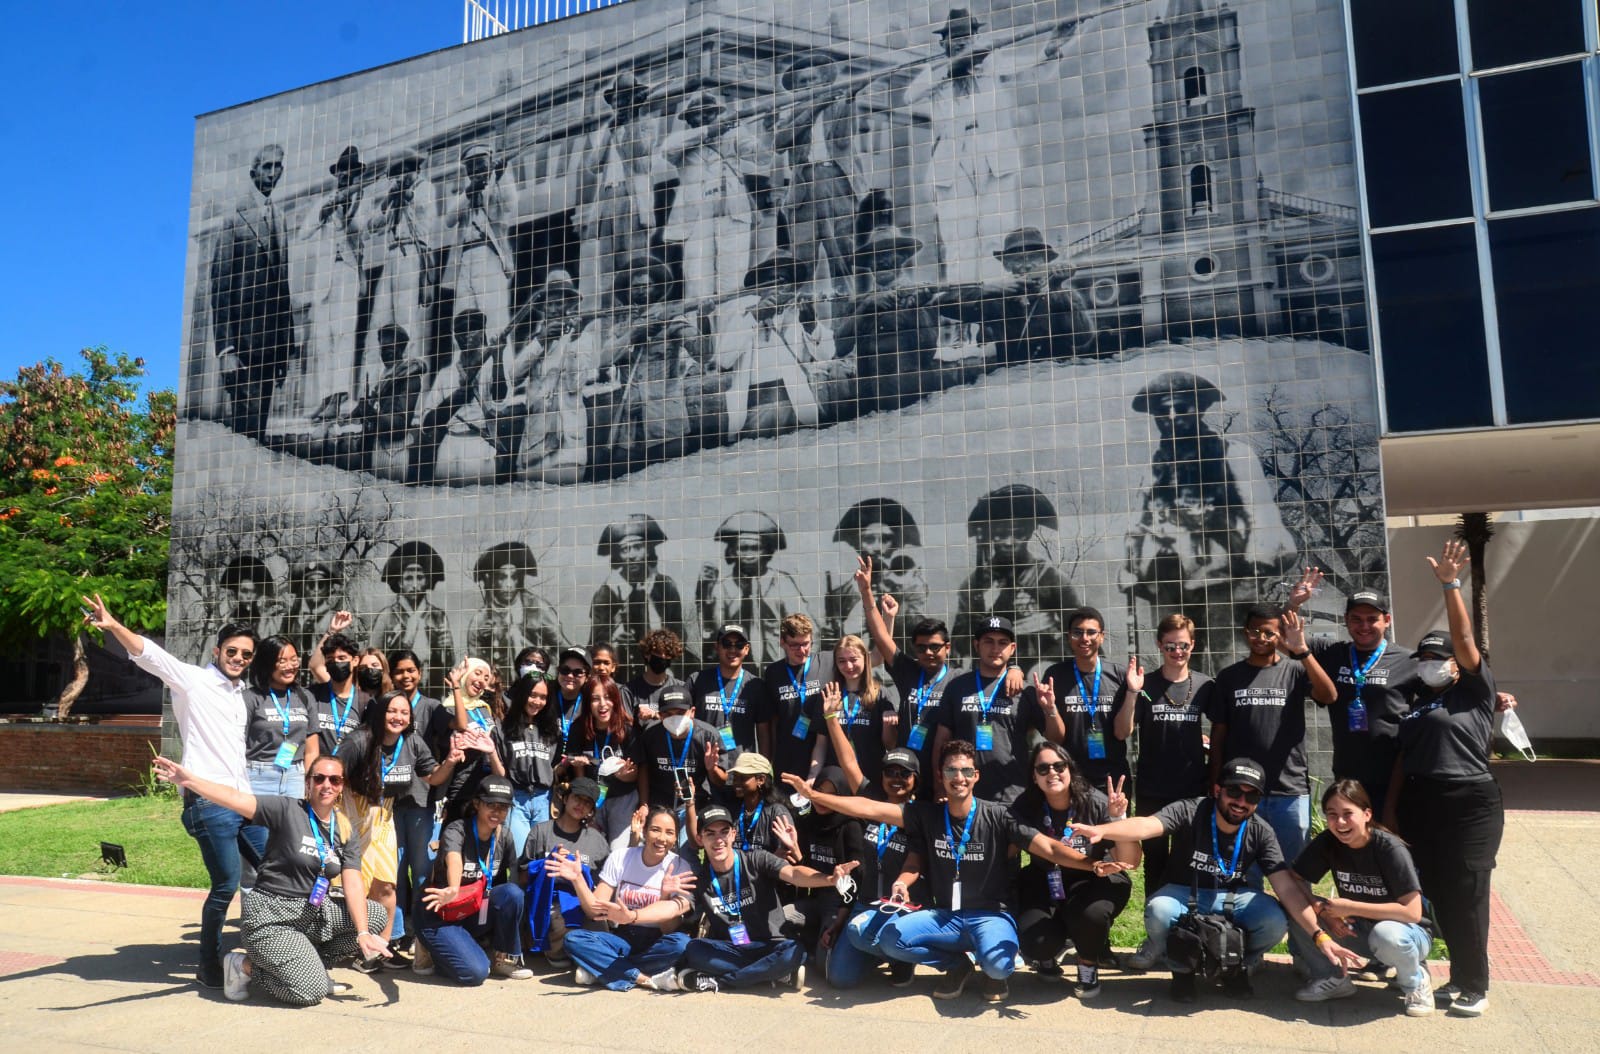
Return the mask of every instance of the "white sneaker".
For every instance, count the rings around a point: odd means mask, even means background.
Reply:
[[[1346,975],[1335,975],[1314,980],[1297,991],[1295,996],[1297,1000],[1304,1002],[1318,1002],[1351,997],[1358,993],[1355,985]]]
[[[246,953],[242,950],[234,950],[223,957],[223,991],[226,998],[232,1001],[241,1002],[249,998],[250,975],[245,972]]]
[[[583,986],[595,986],[598,982],[598,978],[582,967],[580,966],[575,968],[573,978],[574,982],[578,985]]]
[[[1434,991],[1429,977],[1424,973],[1424,978],[1420,985],[1410,991],[1404,993],[1404,1011],[1407,1016],[1418,1017],[1431,1015],[1435,1010]]]
[[[1452,1016],[1473,1017],[1481,1017],[1488,1007],[1488,999],[1487,994],[1460,989],[1459,994],[1451,1003],[1448,1011]]]
[[[1123,962],[1126,969],[1133,972],[1147,972],[1155,968],[1162,957],[1157,951],[1152,941],[1147,937],[1133,954],[1124,958]]]
[[[520,957],[502,953],[495,953],[491,969],[492,974],[497,977],[516,980],[531,979],[533,975],[531,969],[523,965]]]
[[[670,968],[650,977],[650,983],[652,987],[661,992],[680,992],[684,990],[678,979],[676,972]]]

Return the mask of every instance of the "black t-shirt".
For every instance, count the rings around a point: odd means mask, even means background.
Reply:
[[[438,861],[435,867],[435,883],[442,883],[446,874],[443,870],[446,855],[452,851],[460,854],[462,862],[461,884],[465,885],[476,881],[487,873],[493,876],[494,884],[506,881],[508,867],[515,856],[507,830],[502,826],[487,839],[480,838],[475,817],[468,816],[451,822],[444,827],[439,838]]]
[[[960,910],[1002,912],[1011,911],[1012,891],[1007,845],[1025,849],[1038,831],[1016,819],[1004,805],[974,798],[968,818],[950,819],[945,805],[927,802],[912,802],[903,807],[908,842],[921,855],[933,906],[954,909],[953,888],[958,872],[954,842],[959,844],[968,819],[972,822],[958,870],[961,884]]]
[[[1043,733],[1044,718],[1031,685],[1015,696],[1004,695],[1004,673],[996,680],[991,680],[974,670],[951,679],[944,693],[941,705],[940,723],[950,731],[951,738],[971,742],[978,748],[980,777],[974,794],[986,800],[1007,804],[1015,799],[1028,784],[1027,760],[1029,749],[1028,734],[1030,730]],[[980,741],[979,726],[985,722],[991,727],[992,745],[987,747]]]
[[[1408,893],[1420,891],[1420,881],[1409,851],[1400,840],[1386,831],[1373,829],[1366,845],[1358,849],[1347,846],[1326,829],[1307,844],[1293,864],[1295,872],[1314,885],[1332,870],[1339,897],[1365,903],[1392,903]]]
[[[1070,848],[1096,861],[1109,857],[1114,845],[1105,841],[1091,845],[1087,837],[1073,830],[1075,824],[1100,824],[1108,821],[1108,800],[1102,791],[1091,788],[1087,809],[1081,814],[1072,806],[1065,811],[1053,810],[1037,788],[1031,788],[1011,805],[1011,813],[1021,823],[1065,844]],[[1017,890],[1022,907],[1049,908],[1053,902],[1049,890],[1049,872],[1060,870],[1068,884],[1091,873],[1086,871],[1065,868],[1046,860],[1030,857],[1030,862],[1019,870]]]
[[[329,683],[320,683],[313,686],[311,690],[316,703],[319,752],[323,757],[335,755],[345,738],[359,729],[364,706],[364,698],[352,680],[346,693],[335,695]]]
[[[1223,669],[1215,679],[1216,722],[1227,725],[1223,762],[1246,757],[1264,766],[1267,794],[1302,795],[1310,793],[1305,745],[1307,703],[1310,687],[1308,675],[1300,662],[1282,657],[1269,667],[1257,667],[1244,660]]]
[[[1108,775],[1115,777],[1129,775],[1126,741],[1116,737],[1113,730],[1115,716],[1129,702],[1124,691],[1124,674],[1114,664],[1101,659],[1098,664],[1100,684],[1097,694],[1095,673],[1081,674],[1073,661],[1057,662],[1046,671],[1045,680],[1053,680],[1058,712],[1065,726],[1066,735],[1062,745],[1068,752],[1075,767],[1092,786],[1102,787]],[[1091,730],[1098,730],[1101,742],[1100,758],[1094,757],[1090,745]]]
[[[365,774],[372,750],[376,749],[383,755],[379,770],[383,798],[398,798],[409,794],[414,776],[428,776],[438,767],[435,757],[421,736],[407,732],[392,746],[384,747],[381,742],[374,744],[372,735],[365,727],[346,736],[337,755],[344,764],[347,783],[353,790],[373,801],[378,797],[376,787],[365,784]]]
[[[508,777],[516,788],[526,791],[541,791],[549,789],[554,784],[554,769],[559,736],[547,736],[533,724],[525,724],[516,738],[504,737],[505,753],[502,758]]]
[[[423,737],[430,750],[434,749],[429,737],[433,722],[433,714],[441,707],[438,700],[421,694],[419,689],[411,698],[413,718],[412,731]],[[412,784],[407,793],[396,799],[396,807],[428,808],[433,789],[414,771]],[[435,752],[435,761],[448,756],[448,750],[443,754]]]
[[[256,891],[292,899],[304,899],[309,896],[316,878],[321,875],[333,880],[344,870],[359,870],[362,852],[360,841],[350,836],[349,826],[336,811],[327,825],[318,820],[315,832],[310,807],[300,800],[271,795],[258,795],[252,823],[268,828],[268,839],[263,859],[257,870]],[[324,864],[324,851],[331,852],[331,858]]]
[[[275,762],[281,743],[288,742],[295,745],[292,762],[304,761],[304,746],[308,731],[317,721],[316,704],[310,692],[299,686],[291,686],[284,691],[247,688],[244,693],[248,716],[245,759],[249,762]]]
[[[884,824],[875,821],[865,824],[863,831],[863,853],[861,866],[856,873],[857,883],[857,903],[863,905],[876,899],[889,898],[895,880],[904,869],[906,855],[912,848],[903,825]],[[909,891],[911,903],[926,904],[928,893],[926,881],[920,876]],[[873,787],[864,792],[863,797],[880,802],[887,800],[881,788]]]
[[[769,692],[766,683],[743,667],[733,680],[722,679],[720,668],[713,666],[701,671],[694,679],[690,691],[695,705],[697,718],[719,731],[725,727],[730,729],[734,744],[732,749],[722,740],[723,763],[729,763],[734,748],[751,751],[759,750],[756,728],[770,720]]]
[[[1187,887],[1196,882],[1201,889],[1242,889],[1247,881],[1246,873],[1253,864],[1258,864],[1262,875],[1269,875],[1287,866],[1275,835],[1270,826],[1257,814],[1253,813],[1235,835],[1217,830],[1219,841],[1213,837],[1213,804],[1210,798],[1193,798],[1170,803],[1154,814],[1172,840],[1171,850],[1162,882]]]
[[[1142,796],[1170,799],[1204,796],[1208,790],[1208,769],[1204,741],[1204,723],[1215,720],[1214,683],[1209,676],[1191,669],[1186,680],[1173,684],[1159,671],[1147,675],[1144,690],[1149,699],[1139,698],[1136,705],[1136,726],[1139,738],[1139,755],[1137,767],[1137,793]]]
[[[648,772],[649,788],[649,801],[640,804],[659,805],[674,808],[692,792],[698,806],[703,805],[710,799],[709,772],[704,764],[707,743],[721,743],[716,729],[696,719],[684,740],[673,740],[662,721],[653,722],[642,729],[636,738],[633,755],[636,764],[642,772]]]
[[[936,761],[932,752],[942,709],[943,692],[953,678],[960,674],[953,666],[945,665],[939,673],[930,675],[903,650],[898,652],[889,667],[901,700],[901,711],[896,745],[914,749],[919,759],[918,797],[931,797],[935,794],[933,777]]]
[[[1482,662],[1477,674],[1462,672],[1459,680],[1440,695],[1429,698],[1419,698],[1399,724],[1399,738],[1405,775],[1426,777],[1449,782],[1479,782],[1491,779],[1489,761],[1496,695],[1495,684],[1487,663]]]
[[[582,735],[581,729],[586,703],[581,699],[569,700],[563,699],[558,690],[552,692],[548,705],[555,708],[557,716],[556,726],[557,732],[556,757],[566,754],[582,753],[575,745]]]
[[[773,764],[776,772],[806,776],[809,770],[811,754],[816,737],[826,733],[809,716],[808,705],[814,697],[820,701],[822,686],[832,668],[831,656],[812,654],[807,666],[793,667],[781,660],[767,665],[762,675],[769,692],[769,711],[773,725]]]
[[[728,787],[716,795],[717,800],[730,811],[734,819],[735,837],[735,847],[742,849],[760,849],[778,855],[782,854],[782,846],[773,832],[773,825],[778,817],[787,817],[793,822],[793,812],[784,804],[777,802],[762,802],[753,807],[746,806]]]
[[[581,726],[573,726],[565,754],[569,756],[584,756],[592,758],[599,762],[613,756],[626,760],[634,759],[638,728],[629,724],[621,735],[602,731],[591,737],[584,732]],[[608,798],[612,795],[624,794],[635,788],[636,783],[624,781],[617,775],[602,777],[598,775],[599,764],[585,767],[585,773],[598,782]]]
[[[837,718],[851,743],[864,776],[870,782],[877,783],[882,772],[883,738],[883,716],[885,712],[899,712],[898,694],[892,686],[879,683],[878,698],[870,708],[860,696],[846,693],[843,697],[844,708]],[[819,730],[820,739],[827,744],[823,762],[824,766],[837,764],[831,741],[824,726],[824,700],[820,694],[808,697],[806,706],[812,729]]]
[[[797,833],[802,856],[802,864],[822,872],[830,872],[838,865],[852,860],[861,862],[864,852],[864,835],[862,821],[843,817],[824,817],[814,809],[802,817]],[[824,823],[831,819],[837,822]]]
[[[601,832],[585,824],[576,835],[564,831],[555,820],[547,820],[533,826],[524,845],[520,862],[524,866],[529,862],[546,858],[558,846],[577,856],[584,865],[588,866],[597,880],[610,852],[609,842]]]
[[[688,688],[684,682],[669,672],[665,681],[660,685],[653,685],[646,681],[642,673],[633,677],[622,688],[623,705],[636,723],[644,723],[638,714],[641,708],[652,711],[659,715],[659,697],[667,688],[675,686]],[[658,718],[650,718],[651,723]]]
[[[467,750],[464,762],[457,765],[450,777],[442,787],[434,789],[433,800],[459,801],[472,796],[480,782],[493,771],[487,751]],[[426,740],[436,756],[447,756],[454,728],[454,702],[442,702],[430,715],[430,730]],[[487,730],[494,744],[495,751],[503,760],[507,752],[501,728],[490,717],[491,710],[476,706],[469,711],[469,725]]]
[[[1352,644],[1323,637],[1310,642],[1315,659],[1334,681],[1338,697],[1327,708],[1332,742],[1332,770],[1335,777],[1356,779],[1369,788],[1386,784],[1391,778],[1400,719],[1409,708],[1411,699],[1423,690],[1417,674],[1417,664],[1408,651],[1388,642],[1374,663],[1372,653],[1355,652]],[[1355,674],[1358,669],[1366,669],[1360,695],[1367,717],[1367,731],[1353,731],[1350,727],[1349,708],[1357,693]]]
[[[730,924],[743,924],[751,941],[771,941],[781,930],[784,920],[778,889],[784,861],[770,853],[759,850],[749,851],[735,850],[735,858],[738,864],[737,886],[733,866],[727,872],[714,874],[709,860],[696,865],[696,907],[705,918],[707,939],[731,941]]]

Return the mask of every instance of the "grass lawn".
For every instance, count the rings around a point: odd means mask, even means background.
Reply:
[[[130,883],[207,888],[210,884],[195,841],[186,833],[180,820],[181,804],[177,796],[155,796],[55,805],[0,814],[0,874],[75,878],[85,874],[103,875],[108,880]],[[114,870],[100,862],[100,841],[123,845],[130,866]]]

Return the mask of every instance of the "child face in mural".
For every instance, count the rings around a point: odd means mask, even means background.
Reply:
[[[507,563],[494,568],[486,580],[486,596],[489,603],[500,608],[509,607],[518,600],[524,589],[524,573],[515,563]]]
[[[859,535],[859,553],[870,561],[875,572],[885,568],[889,558],[895,551],[895,532],[889,526],[879,523],[864,526]]]
[[[738,536],[734,546],[734,571],[737,576],[744,578],[757,578],[764,574],[771,557],[758,535],[747,534]]]
[[[1152,407],[1152,415],[1161,434],[1167,438],[1195,438],[1205,431],[1197,400],[1187,395],[1164,395],[1155,400]]]
[[[1033,559],[1028,547],[1035,528],[1031,521],[1019,520],[1003,520],[992,523],[989,536],[993,562],[998,565],[1011,565],[1029,562]]]
[[[410,563],[405,566],[399,579],[401,595],[410,602],[415,603],[423,599],[428,589],[428,575],[421,563]]]

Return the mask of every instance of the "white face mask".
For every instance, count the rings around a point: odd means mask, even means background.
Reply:
[[[1418,664],[1418,676],[1427,687],[1437,690],[1451,685],[1455,679],[1450,660],[1428,660]]]
[[[692,718],[687,714],[678,713],[663,717],[663,723],[670,735],[676,738],[681,737],[689,732],[692,726]]]

